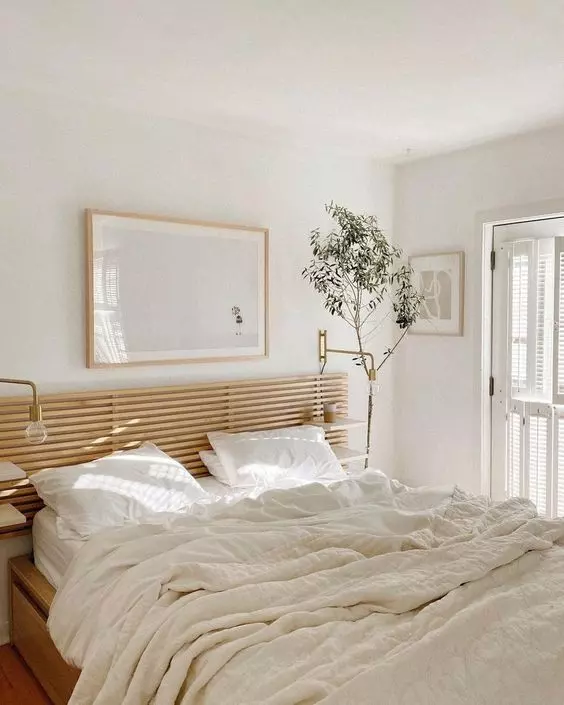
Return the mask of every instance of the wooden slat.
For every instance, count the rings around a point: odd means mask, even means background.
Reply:
[[[326,374],[251,380],[242,380],[142,388],[82,391],[42,395],[41,401],[49,436],[45,445],[35,446],[26,443],[24,433],[28,420],[29,399],[20,397],[0,398],[0,458],[15,462],[30,475],[45,467],[60,467],[90,461],[124,447],[133,447],[145,440],[151,440],[186,467],[195,476],[206,474],[206,469],[199,457],[199,451],[210,448],[206,435],[210,430],[241,431],[268,429],[301,424],[322,414],[324,402],[333,401],[339,403],[339,414],[346,416],[348,404],[348,377],[343,374]],[[30,484],[9,486],[3,484],[0,490],[0,503],[11,503],[26,515],[26,524],[0,531],[0,538],[28,533],[34,515],[43,505]],[[329,442],[335,445],[347,445],[347,432],[337,429],[326,434]]]

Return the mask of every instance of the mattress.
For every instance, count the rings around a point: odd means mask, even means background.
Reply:
[[[63,576],[74,557],[86,542],[74,539],[59,539],[56,528],[56,515],[54,511],[46,507],[35,515],[32,528],[34,561],[36,567],[55,588],[59,587]]]

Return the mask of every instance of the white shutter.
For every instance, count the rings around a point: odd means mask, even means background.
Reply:
[[[524,403],[515,401],[508,413],[507,417],[508,421],[507,426],[507,453],[506,476],[506,494],[508,497],[521,495],[523,486],[522,479],[522,465],[524,446],[524,438],[523,427],[524,415],[523,411]]]
[[[507,425],[506,496],[525,496],[535,503],[540,514],[551,515],[554,495],[552,461],[555,454],[553,438],[553,408],[551,404],[553,392],[554,306],[554,238],[540,240],[522,240],[509,243],[508,320],[508,350],[510,359],[508,386],[512,392],[508,400]],[[564,300],[564,250],[562,267]]]
[[[564,404],[564,237],[555,237],[555,275],[554,298],[554,317],[555,321],[554,332],[553,381],[553,403],[561,405]]]
[[[551,237],[537,242],[537,274],[536,297],[535,346],[535,396],[544,401],[552,401],[552,358],[554,327],[554,241]]]
[[[561,406],[564,402],[564,237],[554,237],[554,285],[553,362],[552,366],[553,372],[553,404]],[[564,517],[564,408],[555,407],[552,477],[551,488],[552,494],[552,516]]]
[[[530,322],[530,299],[529,295],[530,275],[532,267],[533,241],[520,241],[512,243],[510,254],[510,267],[509,290],[510,301],[509,312],[509,350],[512,397],[526,395],[530,392],[531,382],[529,373],[530,369],[529,332]]]
[[[551,406],[547,404],[533,404],[527,404],[525,420],[526,438],[524,457],[523,492],[536,506],[539,514],[551,516],[552,512],[552,488],[551,484],[552,474],[552,431],[553,423]]]
[[[506,496],[527,496],[537,507],[539,514],[551,516],[552,512],[553,489],[552,484],[553,429],[552,405],[540,403],[529,403],[514,400],[508,413],[507,438]],[[562,458],[564,471],[564,435],[558,438],[562,446]],[[564,472],[562,484],[564,493]],[[562,428],[564,434],[564,417]]]
[[[564,418],[563,413],[561,410],[556,417],[555,422],[554,466],[554,470],[552,486],[553,492],[553,516],[564,517]]]

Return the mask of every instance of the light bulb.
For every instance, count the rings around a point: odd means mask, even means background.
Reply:
[[[368,386],[367,390],[370,395],[378,393],[380,390],[380,386],[377,380],[378,378],[377,372],[373,367],[369,370],[368,381]]]
[[[32,421],[27,427],[25,433],[27,439],[30,444],[41,444],[46,440],[47,436],[47,429],[42,421]]]
[[[379,392],[381,387],[381,385],[375,380],[369,380],[368,383],[367,391],[370,393],[375,394]]]

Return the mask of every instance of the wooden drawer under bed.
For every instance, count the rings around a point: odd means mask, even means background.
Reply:
[[[22,556],[10,560],[11,628],[11,639],[12,643],[55,705],[67,705],[79,675],[80,671],[67,664],[57,650],[48,632],[46,624],[49,609],[55,593],[54,589],[35,567],[29,557]]]

